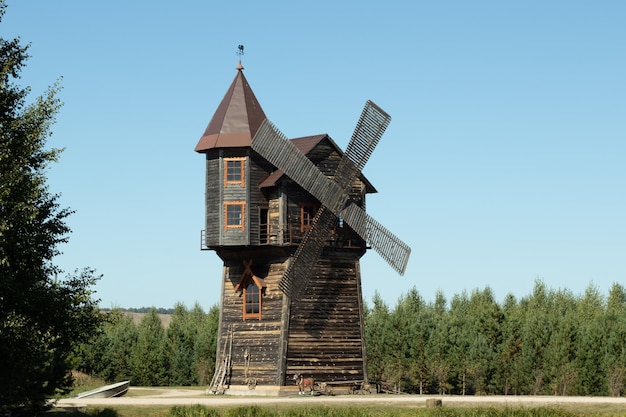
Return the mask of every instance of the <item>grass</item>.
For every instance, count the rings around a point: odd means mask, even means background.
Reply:
[[[426,408],[424,404],[411,404],[391,406],[374,403],[360,406],[348,405],[319,406],[299,405],[234,406],[208,407],[200,405],[188,406],[142,406],[90,407],[83,410],[66,410],[56,409],[47,413],[45,417],[611,417],[626,416],[623,405],[615,404],[563,404],[558,407],[514,407],[498,405],[488,406],[477,406],[471,403],[456,403],[452,406],[447,406],[444,399],[444,407]],[[82,374],[74,373],[75,382],[74,389],[67,397],[105,385],[105,381]],[[155,395],[165,391],[179,389],[204,391],[206,387],[134,387],[125,395],[135,397]]]
[[[81,372],[76,371],[72,371],[72,377],[74,378],[74,382],[72,390],[67,394],[58,398],[68,398],[73,397],[80,393],[94,389],[108,384],[103,379],[95,377],[90,376]]]
[[[156,387],[134,387],[131,382],[131,387],[128,392],[125,396],[130,397],[139,397],[162,394],[174,390],[197,391],[201,394],[207,390],[207,386],[178,386]]]
[[[300,406],[246,406],[222,408],[195,405],[191,406],[123,406],[111,408],[94,408],[81,411],[51,411],[46,417],[611,417],[624,416],[624,411],[618,407],[607,409],[600,409],[591,405],[583,408],[579,407],[575,410],[569,410],[565,408],[543,407],[524,408],[498,407],[450,407],[428,408],[404,407],[389,407],[319,406],[314,407]]]

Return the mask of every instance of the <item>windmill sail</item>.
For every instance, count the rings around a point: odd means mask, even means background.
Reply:
[[[261,125],[251,143],[251,148],[272,164],[280,169],[290,178],[298,184],[333,212],[337,212],[345,206],[348,200],[348,196],[337,183],[327,177],[290,141],[267,119]]]
[[[345,156],[352,161],[359,171],[362,171],[366,163],[382,136],[390,122],[391,117],[378,106],[369,99],[365,105],[345,152]]]
[[[360,174],[366,163],[383,134],[390,121],[390,116],[369,99],[365,105],[356,126],[345,153],[338,165],[333,180],[340,185],[344,193],[349,193],[353,182]],[[282,291],[292,299],[300,299],[314,271],[311,265],[315,265],[320,257],[331,229],[337,217],[323,204],[316,214],[311,226],[306,232],[301,243],[289,263],[279,285]]]
[[[381,137],[390,121],[390,116],[371,101],[367,101],[343,158],[339,162],[333,181],[328,178],[273,125],[268,120],[264,121],[252,141],[252,148],[320,201],[322,206],[318,211],[311,227],[307,232],[291,260],[280,283],[280,289],[292,299],[299,299],[311,277],[312,267],[319,258],[336,216],[341,216],[348,225],[367,242],[400,274],[404,273],[411,249],[403,242],[350,201],[349,192],[353,182],[357,178]]]
[[[312,266],[316,264],[319,259],[326,242],[328,232],[332,227],[336,218],[334,214],[323,205],[317,212],[310,227],[305,234],[293,257],[290,260],[279,284],[279,288],[288,296],[293,300],[300,300],[314,270]]]

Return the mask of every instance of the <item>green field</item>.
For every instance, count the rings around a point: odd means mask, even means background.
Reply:
[[[457,405],[453,407],[446,407],[426,408],[425,405],[383,407],[375,405],[367,406],[318,406],[314,407],[286,405],[226,407],[210,407],[198,405],[190,406],[123,406],[107,408],[100,408],[96,407],[78,411],[50,411],[46,417],[209,417],[407,417],[411,416],[420,417],[590,417],[594,416],[603,417],[626,416],[626,412],[620,404],[611,406],[590,404],[586,405],[574,404],[556,408],[551,407],[514,408],[501,406],[485,407]]]

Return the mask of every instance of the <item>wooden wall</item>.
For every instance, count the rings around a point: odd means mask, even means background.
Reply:
[[[280,185],[271,189],[260,189],[259,185],[271,172],[274,167],[249,149],[238,148],[215,150],[206,154],[206,188],[205,196],[206,206],[205,229],[206,235],[204,244],[212,249],[221,246],[238,246],[272,244],[299,244],[303,235],[300,222],[301,203],[316,202],[309,193],[284,176]],[[320,170],[330,176],[336,168],[341,157],[326,138],[309,154],[313,162],[317,164]],[[224,157],[246,157],[245,165],[246,187],[231,186],[224,188]],[[224,201],[245,201],[245,230],[231,229],[224,231]],[[365,246],[364,242],[348,228],[341,229],[336,228],[331,238],[333,246]],[[365,204],[365,187],[362,179],[355,179],[351,194],[352,201],[363,208]],[[260,241],[261,232],[260,225],[269,222],[269,240]],[[261,219],[262,210],[268,210],[268,218]]]
[[[238,148],[236,149],[222,149],[207,153],[206,158],[206,176],[205,199],[206,217],[205,228],[206,234],[205,245],[209,247],[223,246],[256,245],[260,244],[259,238],[260,234],[259,224],[266,219],[260,219],[261,209],[268,209],[269,203],[268,198],[258,186],[265,179],[272,169],[271,165],[251,152],[250,149]],[[245,187],[234,186],[224,187],[224,158],[231,157],[246,157],[245,164]],[[245,210],[245,230],[232,229],[224,231],[224,208],[222,204],[226,201],[241,201],[246,203]],[[255,155],[254,159],[250,157],[251,153]]]
[[[221,171],[221,160],[219,156],[219,151],[215,150],[207,153],[206,158],[205,198],[205,230],[206,232],[204,244],[209,247],[219,245],[221,233],[221,212],[222,208],[221,195],[222,187],[220,169]]]
[[[303,299],[291,304],[290,311],[286,365],[287,376],[297,373],[313,377],[319,382],[362,381],[366,377],[366,359],[364,342],[362,300],[358,259],[364,253],[357,250],[329,250],[324,252],[323,257],[316,267],[316,275],[309,284]]]
[[[253,260],[252,270],[255,275],[263,278],[266,286],[262,292],[262,320],[254,319],[243,320],[243,302],[241,292],[234,289],[244,271],[243,261],[238,260],[226,261],[225,268],[219,341],[218,356],[222,356],[224,343],[228,343],[229,333],[229,327],[233,330],[232,345],[232,372],[230,380],[231,385],[246,385],[249,378],[254,378],[259,385],[280,385],[282,378],[278,371],[282,355],[282,326],[283,294],[277,286],[281,278],[286,264],[287,256],[276,256],[272,259],[254,258],[259,253],[254,253],[254,248],[247,251],[242,250],[237,254],[223,255]],[[249,361],[245,362],[247,353]],[[217,363],[222,363],[219,357]]]
[[[352,249],[326,251],[317,266],[316,275],[311,281],[302,300],[286,305],[289,301],[277,287],[287,264],[287,255],[270,259],[253,259],[253,269],[255,275],[263,278],[266,285],[263,291],[262,319],[243,320],[243,303],[240,291],[233,290],[244,270],[243,263],[238,260],[226,261],[223,287],[221,319],[218,346],[218,364],[223,361],[224,344],[228,342],[232,329],[232,343],[231,358],[232,362],[231,385],[246,385],[251,377],[260,385],[291,385],[291,378],[294,373],[301,373],[322,382],[361,381],[366,378],[366,360],[364,342],[362,299],[358,260],[364,251]],[[252,249],[247,255],[254,256]]]
[[[224,268],[217,364],[222,363],[224,348],[232,339],[232,348],[226,350],[231,354],[232,366],[228,382],[232,385],[245,385],[252,379],[259,385],[292,385],[291,377],[295,372],[314,377],[318,382],[361,381],[367,379],[359,259],[365,252],[365,242],[348,228],[335,230],[330,236],[329,243],[315,269],[315,275],[308,286],[302,300],[290,302],[278,287],[289,258],[302,237],[300,218],[300,203],[316,202],[305,190],[285,177],[276,187],[261,190],[258,186],[274,168],[249,149],[234,150],[222,150],[207,154],[207,196],[206,201],[207,241],[224,261]],[[243,261],[253,260],[253,273],[264,280],[265,287],[262,291],[262,318],[243,320],[243,303],[241,291],[234,290],[244,271]],[[246,219],[245,238],[223,230],[223,201],[246,201]],[[247,156],[245,190],[234,187],[223,188],[223,157]],[[310,154],[311,158],[327,176],[333,173],[341,157],[328,140],[323,140]],[[259,223],[267,220],[259,218],[261,210],[268,210],[268,221],[274,228],[267,242],[259,242]],[[356,179],[350,195],[358,205],[365,206],[365,186],[362,179]]]
[[[249,159],[248,167],[249,201],[249,234],[250,244],[255,245],[261,244],[260,239],[260,224],[266,222],[266,219],[261,219],[260,214],[262,209],[268,209],[269,205],[268,198],[259,187],[259,184],[268,176],[272,169],[272,167],[268,162],[252,153],[252,155]]]

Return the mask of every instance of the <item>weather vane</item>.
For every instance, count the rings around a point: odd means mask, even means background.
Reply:
[[[241,56],[244,55],[244,45],[239,44],[238,47],[237,56],[239,57],[239,61],[237,66],[236,68],[241,71],[242,69],[243,71],[243,66],[241,63]]]

